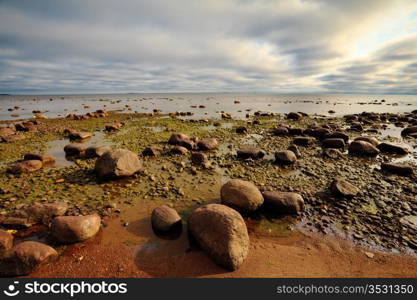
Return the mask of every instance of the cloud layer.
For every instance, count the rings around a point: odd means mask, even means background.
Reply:
[[[63,1],[48,0],[24,1],[2,0],[0,4],[0,93],[148,92],[157,91],[222,91],[309,92],[333,93],[341,92],[376,93],[417,93],[417,2],[405,0],[334,1],[328,0],[309,1],[295,0],[284,1],[264,0],[202,1],[134,1],[120,0],[85,1],[81,0]]]

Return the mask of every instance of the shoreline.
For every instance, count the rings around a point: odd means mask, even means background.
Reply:
[[[191,269],[175,276],[199,276],[198,266],[225,277],[234,276],[238,277],[267,276],[261,272],[271,272],[267,265],[250,275],[255,259],[269,254],[273,261],[286,256],[283,264],[272,264],[271,269],[279,276],[302,276],[302,269],[296,268],[293,273],[285,270],[295,268],[287,261],[296,260],[298,264],[305,263],[303,252],[313,250],[307,257],[318,261],[326,253],[329,258],[323,259],[317,265],[311,262],[312,271],[304,276],[344,276],[361,276],[361,264],[367,263],[369,269],[363,270],[362,276],[416,276],[415,272],[405,270],[406,264],[417,265],[416,257],[404,254],[414,246],[413,229],[408,229],[398,222],[404,216],[413,215],[417,203],[413,202],[417,193],[413,185],[415,174],[409,177],[390,175],[379,170],[381,164],[387,161],[406,163],[416,166],[416,143],[414,138],[403,139],[400,134],[406,123],[397,128],[389,119],[400,114],[369,114],[361,116],[363,131],[349,130],[357,123],[346,118],[304,115],[297,120],[288,119],[288,115],[260,113],[252,115],[245,120],[229,118],[226,113],[222,119],[182,119],[174,114],[125,114],[110,112],[107,116],[82,119],[69,118],[37,119],[36,130],[23,132],[24,138],[1,144],[1,172],[5,173],[8,166],[30,152],[54,154],[57,159],[55,166],[43,168],[33,173],[16,175],[7,174],[0,182],[3,216],[34,203],[67,202],[69,208],[66,215],[83,215],[99,212],[104,226],[98,235],[89,241],[57,248],[61,254],[57,260],[34,271],[33,276],[53,276],[53,270],[60,270],[57,276],[106,276],[98,270],[90,270],[94,265],[112,269],[116,276],[172,276],[167,269],[156,267],[160,263],[166,267],[172,264],[180,269],[192,263]],[[263,191],[274,190],[300,193],[306,204],[302,217],[287,217],[277,216],[263,209],[244,217],[250,234],[251,244],[247,264],[237,271],[230,273],[221,272],[201,251],[188,251],[186,231],[176,240],[162,240],[152,232],[149,219],[152,209],[162,204],[167,204],[178,211],[184,222],[194,208],[209,203],[218,203],[220,187],[230,178],[239,178],[253,182]],[[401,144],[409,153],[405,156],[382,153],[376,157],[367,158],[352,156],[344,148],[333,157],[326,154],[319,139],[309,139],[309,144],[298,146],[300,157],[292,166],[279,166],[274,163],[274,152],[286,149],[300,134],[275,135],[276,126],[305,130],[314,126],[337,128],[347,134],[350,141],[360,136],[374,136],[381,142]],[[64,158],[62,146],[68,141],[63,130],[69,128],[94,134],[84,144],[88,146],[108,145],[117,148],[125,148],[139,154],[144,163],[144,170],[130,178],[100,183],[92,171],[96,158],[71,158],[66,165],[60,165]],[[167,154],[145,158],[141,154],[146,147],[156,145],[168,151],[172,147],[165,143],[173,132],[181,132],[200,139],[211,137],[219,140],[219,150],[205,152],[210,163],[206,166],[193,165],[188,155],[173,155]],[[359,188],[359,196],[352,199],[336,198],[329,190],[330,182],[337,176],[347,178]],[[261,149],[266,153],[261,159],[238,159],[235,152],[245,147]],[[48,235],[38,238],[36,231],[17,241],[34,240],[51,243]],[[329,270],[326,266],[334,257],[344,267],[340,272]],[[314,236],[294,236],[301,220],[305,230],[312,230]],[[109,133],[102,131],[107,124],[126,123],[121,128]],[[401,250],[400,254],[380,252],[378,247]],[[342,231],[348,239],[341,239],[332,235]],[[405,268],[398,273],[393,272],[396,263]],[[182,257],[178,263],[169,259],[170,255]],[[116,250],[118,246],[127,255],[119,257]],[[236,133],[237,127],[246,127],[244,134]],[[79,274],[76,269],[70,269],[66,274],[64,268],[80,266]],[[375,253],[372,259],[364,254],[365,250]],[[115,269],[119,260],[125,272]],[[355,272],[347,273],[347,266],[354,267]],[[405,205],[399,206],[389,198],[394,196],[397,202]],[[365,240],[368,247],[356,244]]]

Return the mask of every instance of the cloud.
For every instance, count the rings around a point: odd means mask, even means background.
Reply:
[[[66,1],[19,1],[5,0],[0,2],[0,93],[138,92],[145,91],[269,91],[278,92],[379,92],[408,93],[416,87],[415,68],[417,50],[415,26],[417,17],[417,2],[404,0],[386,1],[304,1],[298,0],[282,1],[262,0],[206,1],[109,1],[84,1],[80,0]]]

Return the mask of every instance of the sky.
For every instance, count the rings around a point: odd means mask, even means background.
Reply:
[[[0,93],[23,94],[154,92],[263,92],[286,93],[328,93],[417,94],[417,0],[362,0],[358,1],[312,0],[210,0],[153,0],[149,1],[131,0],[75,0],[67,1],[45,0],[0,0]]]

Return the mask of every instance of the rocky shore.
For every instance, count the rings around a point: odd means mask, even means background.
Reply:
[[[246,119],[235,119],[229,112],[220,112],[217,119],[193,119],[190,112],[127,114],[98,110],[80,115],[69,114],[66,118],[48,119],[40,114],[29,120],[3,121],[0,128],[0,255],[0,275],[5,276],[28,275],[43,265],[62,259],[70,246],[93,238],[115,218],[128,230],[131,225],[126,219],[127,210],[147,207],[148,221],[158,239],[175,238],[188,234],[191,252],[200,248],[218,265],[229,270],[238,270],[251,255],[250,241],[254,232],[269,237],[288,235],[295,231],[306,234],[310,232],[340,237],[376,249],[414,254],[417,250],[417,150],[417,110],[402,114],[380,113],[365,113],[335,117],[294,112],[286,114],[263,112],[248,113]]]

